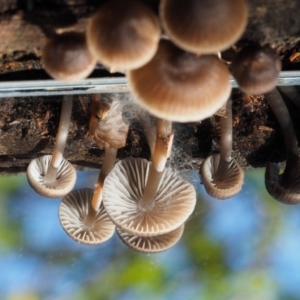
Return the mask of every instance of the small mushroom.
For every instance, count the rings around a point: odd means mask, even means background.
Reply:
[[[157,120],[157,135],[155,148],[152,159],[152,163],[140,158],[128,158],[118,162],[106,179],[103,191],[103,199],[104,205],[112,221],[122,230],[132,235],[136,235],[140,237],[147,237],[165,234],[176,229],[184,223],[192,212],[196,202],[196,198],[195,191],[192,185],[180,178],[178,174],[165,166],[166,161],[169,156],[173,138],[172,128],[169,122],[162,120]]]
[[[66,143],[71,120],[71,116],[73,101],[72,96],[64,96],[61,112],[58,132],[56,136],[55,146],[52,155],[43,156],[33,160],[28,166],[26,174],[27,174],[27,178],[30,185],[38,194],[52,198],[62,197],[72,190],[76,181],[76,172],[74,168],[67,160],[63,158],[63,154]]]
[[[89,51],[84,33],[72,32],[66,32],[55,36],[51,39],[49,39],[43,48],[42,59],[46,72],[53,78],[62,81],[71,82],[83,79],[89,76],[96,64],[96,60]]]
[[[227,49],[239,39],[243,33],[247,24],[248,10],[246,0],[162,0],[160,6],[160,16],[163,27],[171,40],[181,48],[192,53],[203,54],[210,54]]]
[[[174,246],[180,239],[184,231],[184,223],[182,225],[173,231],[162,235],[150,237],[141,237],[134,235],[132,235],[124,231],[119,228],[116,230],[119,236],[124,243],[129,247],[139,252],[151,254],[149,253],[156,253],[164,251]]]
[[[231,157],[232,147],[232,108],[231,99],[229,99],[226,105],[226,117],[221,117],[221,149],[220,154],[215,154],[205,159],[200,168],[200,173],[202,181],[207,192],[211,197],[222,200],[230,198],[236,195],[241,190],[244,177],[244,172],[236,161]]]
[[[188,53],[176,47],[169,41],[161,39],[158,50],[152,60],[142,67],[128,72],[128,79],[129,85],[139,104],[156,117],[172,121],[185,122],[202,120],[212,115],[226,103],[231,91],[231,87],[229,79],[229,71],[226,65],[220,61],[216,55],[208,55],[198,56],[194,54]]]
[[[115,225],[110,220],[103,205],[96,211],[91,206],[91,202],[95,195],[99,194],[96,187],[95,191],[92,189],[82,188],[84,189],[75,190],[66,195],[61,202],[59,208],[59,219],[62,226],[65,231],[71,238],[80,243],[87,244],[99,244],[104,242],[111,238],[115,231]],[[100,187],[99,183],[97,187]]]
[[[114,166],[117,154],[117,149],[112,146],[124,147],[126,141],[128,126],[122,122],[122,112],[118,105],[111,105],[105,101],[101,101],[100,95],[92,95],[92,115],[90,121],[89,134],[89,138],[97,137],[103,127],[103,133],[100,139],[96,139],[98,146],[105,149],[105,154],[94,192],[89,189],[83,189],[75,191],[67,195],[62,201],[59,210],[59,216],[61,224],[64,229],[70,237],[79,242],[87,244],[98,244],[107,241],[113,234],[115,230],[115,226],[111,221],[107,214],[102,202],[104,181]],[[98,115],[98,127],[95,128],[95,114]],[[111,140],[111,136],[116,136],[117,142]],[[121,130],[121,134],[115,134]],[[123,133],[126,129],[126,134]]]
[[[124,0],[113,0],[102,5],[98,12],[91,18],[87,30],[87,39],[90,50],[100,63],[107,67],[112,71],[127,70],[141,67],[153,57],[157,49],[158,43],[160,36],[160,31],[159,20],[153,11],[147,5],[135,0],[122,1]]]
[[[276,88],[274,90],[266,94],[265,97],[267,100],[279,123],[283,136],[286,149],[286,153],[287,157],[286,162],[286,166],[282,174],[280,174],[279,166],[275,163],[269,162],[266,167],[265,176],[265,185],[268,192],[274,199],[286,204],[296,204],[300,203],[300,166],[298,156],[298,144],[295,132],[289,112],[280,94]]]
[[[277,84],[279,76],[281,69],[281,61],[279,56],[275,51],[268,47],[262,47],[255,44],[251,44],[251,45],[244,47],[236,56],[231,66],[232,70],[232,75],[236,80],[241,90],[246,93],[251,94],[263,94],[268,92],[275,88]]]

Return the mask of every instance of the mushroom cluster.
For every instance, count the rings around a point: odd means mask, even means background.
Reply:
[[[96,63],[100,63],[111,72],[125,72],[129,86],[137,104],[156,118],[156,131],[152,128],[150,145],[151,161],[139,158],[127,158],[116,163],[117,149],[125,146],[128,127],[123,121],[122,108],[119,102],[107,102],[98,95],[93,95],[88,138],[106,152],[95,189],[84,189],[70,192],[74,186],[75,178],[68,185],[64,176],[67,172],[74,174],[74,170],[67,171],[67,162],[61,160],[71,115],[71,101],[65,101],[62,110],[62,123],[59,127],[56,146],[52,156],[42,158],[29,164],[27,174],[30,184],[38,192],[50,197],[63,197],[59,211],[60,221],[65,231],[76,241],[91,244],[102,243],[112,236],[115,229],[124,243],[138,251],[151,253],[165,250],[177,243],[183,233],[185,223],[193,211],[196,201],[195,191],[192,185],[185,181],[167,165],[171,153],[174,134],[171,122],[196,122],[213,116],[219,109],[224,108],[227,113],[220,117],[220,153],[214,153],[203,161],[199,173],[208,195],[221,200],[235,196],[243,186],[244,172],[232,156],[233,129],[230,71],[242,92],[252,94],[265,94],[284,132],[288,156],[286,170],[279,176],[278,165],[268,164],[266,172],[266,188],[279,201],[290,204],[298,203],[299,168],[296,138],[287,112],[276,88],[282,62],[276,52],[269,47],[252,43],[240,48],[234,46],[241,37],[247,24],[248,10],[246,0],[161,0],[158,15],[145,4],[137,0],[112,0],[101,5],[99,9],[90,19],[85,33],[70,32],[58,35],[48,41],[44,47],[42,60],[49,75],[58,80],[73,81],[85,78],[91,73]],[[222,61],[220,53],[229,48],[235,49],[233,60],[230,66]],[[293,196],[283,196],[287,189]],[[41,186],[47,188],[47,193],[41,191]],[[51,196],[48,190],[56,190]],[[54,185],[61,181],[59,188]]]

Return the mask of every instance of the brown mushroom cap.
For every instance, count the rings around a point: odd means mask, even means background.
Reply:
[[[209,54],[224,50],[236,42],[241,36],[245,29],[247,23],[248,11],[245,0],[191,0],[162,0],[160,7],[160,15],[164,29],[171,40],[183,49],[194,53]]]
[[[126,1],[120,0],[115,0],[104,4],[92,18],[87,29],[87,39],[90,50],[100,63],[115,70],[126,70],[140,67],[149,61],[155,54],[160,36],[160,28],[158,18],[151,9],[141,2],[133,0]]]
[[[146,253],[156,253],[164,251],[174,246],[180,239],[183,233],[184,229],[184,225],[181,225],[180,227],[168,233],[162,235],[150,237],[141,237],[127,233],[119,228],[115,229],[123,242],[129,247],[139,252]]]
[[[274,199],[285,204],[300,204],[300,164],[298,164],[298,168],[296,175],[290,183],[288,188],[284,187],[281,182],[282,180],[282,174],[279,174],[279,166],[275,163],[268,163],[266,167],[265,176],[265,185],[268,192]]]
[[[103,202],[107,212],[112,221],[120,228],[128,233],[142,237],[147,237],[165,234],[174,230],[184,223],[193,211],[196,203],[196,195],[194,187],[189,183],[180,178],[178,174],[167,168],[165,169],[155,197],[151,206],[146,209],[139,205],[142,198],[148,175],[151,163],[144,159],[138,158],[128,158],[118,162],[110,173],[106,178],[103,190]]]
[[[46,177],[47,171],[51,162],[52,156],[50,155],[45,155],[31,161],[28,166],[26,174],[29,183],[32,188],[39,194],[46,197],[55,198],[63,197],[72,190],[75,184],[76,180],[76,172],[74,168],[66,159],[62,159],[58,168],[56,176],[54,181],[50,183],[46,181]]]
[[[115,231],[115,225],[110,220],[102,204],[93,218],[88,215],[89,208],[94,193],[93,189],[84,188],[79,190],[74,190],[64,197],[59,207],[59,217],[61,225],[67,234],[73,239],[78,242],[86,244],[99,244],[104,242],[111,238]]]
[[[96,61],[88,49],[85,36],[83,33],[71,32],[66,32],[48,40],[43,49],[42,55],[42,59],[46,72],[55,79],[68,82],[80,80],[86,78],[93,71]]]
[[[220,61],[216,55],[209,55],[197,56],[179,49],[170,42],[166,40],[161,40],[156,54],[152,60],[144,66],[138,69],[129,71],[128,76],[129,84],[139,103],[155,116],[163,119],[180,122],[197,121],[204,119],[212,115],[226,103],[231,91],[231,86],[229,80],[229,72],[227,66]]]
[[[201,166],[200,171],[201,179],[207,192],[211,197],[222,200],[230,198],[236,195],[241,189],[243,184],[244,178],[244,172],[235,160],[233,158],[229,166],[227,175],[222,181],[214,176],[218,170],[220,159],[220,154],[215,154],[205,159]]]
[[[279,56],[275,51],[268,47],[261,47],[258,45],[251,45],[244,48],[238,53],[233,61],[232,65],[232,75],[236,80],[241,90],[246,93],[253,94],[263,94],[268,92],[272,90],[277,84],[279,76],[281,69],[281,61]]]

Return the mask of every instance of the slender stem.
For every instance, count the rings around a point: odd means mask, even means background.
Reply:
[[[295,86],[280,86],[282,87],[278,87],[278,90],[284,94],[286,96],[287,96],[290,101],[300,110],[300,103],[299,94]]]
[[[298,144],[293,124],[288,110],[280,94],[276,88],[275,89],[264,95],[269,104],[279,123],[283,135],[287,154],[286,165],[282,178],[282,185],[286,188],[288,188],[293,179],[295,174],[297,170],[298,158]]]
[[[48,184],[55,181],[58,169],[62,160],[70,125],[71,121],[71,117],[73,101],[73,97],[69,95],[64,97],[60,117],[59,127],[57,132],[55,146],[52,154],[52,158],[48,168],[47,173],[45,179]]]
[[[231,159],[232,147],[232,101],[230,97],[226,104],[226,117],[221,117],[221,140],[220,159],[217,171],[214,175],[214,178],[221,180],[227,176],[229,164],[231,163],[232,157]]]
[[[222,160],[229,162],[231,161],[232,145],[232,102],[231,98],[227,101],[226,108],[226,119],[225,117],[221,117],[221,148],[220,155]]]
[[[155,147],[152,159],[152,163],[154,167],[158,172],[162,172],[164,170],[166,162],[170,155],[174,136],[172,130],[172,122],[160,119],[157,118],[156,123],[156,140]]]
[[[114,166],[116,159],[117,153],[117,149],[111,148],[105,148],[105,154],[101,170],[99,174],[98,179],[91,202],[91,207],[92,207],[94,211],[98,211],[101,203],[102,201],[102,197],[103,187],[104,181],[106,177],[110,172]]]
[[[156,132],[157,130],[156,138],[156,142],[151,165],[149,171],[143,196],[140,202],[140,207],[147,210],[149,208],[153,205],[153,201],[155,197],[158,188],[164,171],[166,162],[170,155],[174,136],[172,130],[172,122],[160,119],[157,119],[156,126]]]

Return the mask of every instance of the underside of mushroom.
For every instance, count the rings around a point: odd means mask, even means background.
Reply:
[[[111,173],[107,176],[103,191],[103,201],[106,209],[112,221],[123,230],[131,234],[146,237],[154,236],[164,234],[174,230],[187,220],[190,215],[193,211],[196,203],[196,196],[194,187],[189,183],[185,181],[175,172],[168,168],[165,169],[155,197],[152,206],[146,209],[139,204],[142,198],[151,163],[144,159],[138,158],[127,158],[117,163]]]

